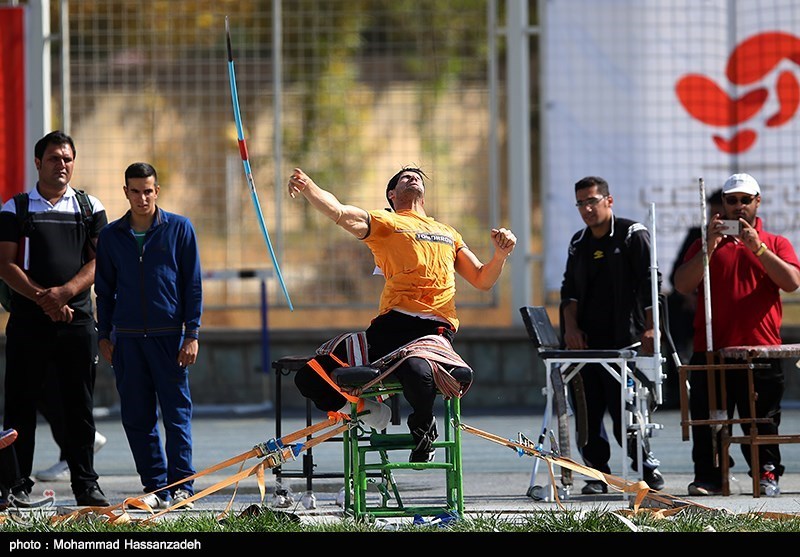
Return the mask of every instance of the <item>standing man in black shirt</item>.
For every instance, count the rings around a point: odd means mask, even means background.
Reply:
[[[96,430],[93,415],[93,397],[96,363],[98,355],[96,326],[90,294],[95,272],[95,248],[99,232],[107,223],[105,208],[97,198],[90,196],[91,218],[84,222],[75,190],[70,185],[77,153],[71,136],[54,130],[35,144],[34,161],[38,174],[36,186],[28,193],[28,217],[20,224],[15,199],[8,200],[0,211],[0,276],[13,290],[10,315],[6,329],[6,360],[4,402],[4,428],[16,428],[19,437],[9,451],[0,451],[0,458],[16,457],[0,465],[0,481],[22,507],[30,498],[33,482],[30,478],[33,464],[38,401],[48,369],[55,366],[64,417],[64,454],[70,469],[72,490],[79,506],[105,506],[109,504],[98,484],[98,476],[94,468],[93,448]]]
[[[613,201],[608,184],[602,177],[588,176],[575,183],[576,205],[586,226],[571,238],[561,290],[562,317],[564,328],[564,343],[567,349],[621,349],[641,340],[643,353],[653,353],[654,344],[650,260],[650,237],[647,228],[641,223],[617,217],[612,212]],[[611,415],[615,439],[622,447],[623,421],[621,414],[621,387],[618,380],[599,364],[587,364],[580,371],[585,393],[587,413],[587,444],[580,449],[585,464],[601,472],[609,474],[610,445],[603,421],[606,411]],[[665,481],[657,468],[660,462],[648,450],[643,456],[644,464],[643,478],[651,489],[661,490]],[[582,490],[582,494],[598,494],[608,492],[605,482],[589,480]],[[639,469],[637,444],[630,443],[628,451],[634,470]]]

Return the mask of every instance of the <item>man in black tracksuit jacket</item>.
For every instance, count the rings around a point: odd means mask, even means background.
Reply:
[[[582,179],[575,184],[576,205],[587,227],[577,232],[571,239],[561,290],[562,319],[565,349],[622,349],[641,339],[643,353],[653,353],[652,304],[649,231],[642,223],[616,217],[612,211],[613,201],[606,180],[591,176]],[[621,388],[618,380],[599,364],[587,364],[580,371],[586,399],[588,433],[586,445],[580,449],[585,464],[602,472],[610,474],[609,462],[611,450],[603,422],[606,411],[611,415],[616,440],[621,445],[622,417],[620,413]],[[659,463],[649,451],[645,451],[643,478],[653,490],[663,489],[664,480],[657,468]],[[582,494],[598,494],[607,492],[606,483],[590,480],[582,490]],[[630,443],[628,451],[634,469],[638,469],[638,450]]]

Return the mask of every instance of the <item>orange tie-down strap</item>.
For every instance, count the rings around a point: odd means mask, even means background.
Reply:
[[[352,403],[358,403],[361,394],[376,384],[380,383],[407,359],[413,357],[425,359],[431,367],[433,379],[438,391],[446,398],[462,397],[470,387],[462,385],[451,375],[448,368],[459,367],[470,367],[455,351],[449,341],[442,336],[431,334],[414,340],[373,362],[368,364],[380,370],[379,375],[361,387],[345,390],[334,382],[325,368],[315,359],[308,360],[308,365],[329,385]],[[365,347],[367,346],[365,332],[340,334],[317,349],[316,354],[329,356],[341,367],[367,365]],[[332,352],[344,342],[345,343],[348,361],[344,361]]]
[[[195,494],[190,497],[144,519],[133,519],[126,509],[134,508],[154,513],[153,509],[142,500],[150,493],[139,496],[127,498],[120,504],[106,507],[89,506],[61,515],[51,516],[51,523],[67,522],[89,515],[96,517],[105,517],[108,524],[122,524],[133,523],[146,524],[154,521],[161,516],[218,491],[233,484],[236,486],[230,500],[223,511],[217,517],[217,521],[225,518],[233,503],[238,487],[238,482],[252,475],[256,476],[262,504],[265,496],[264,468],[273,468],[295,458],[298,454],[343,432],[352,425],[348,422],[339,424],[341,415],[329,415],[328,419],[284,436],[277,440],[273,439],[267,442],[256,445],[252,449],[210,467],[204,470],[158,490],[158,492],[183,483],[227,468],[241,462],[238,472]],[[245,468],[246,461],[252,458],[262,459],[256,464]],[[311,439],[305,439],[316,433],[320,434]],[[301,444],[290,445],[300,440],[304,440]]]
[[[360,401],[358,396],[356,396],[345,391],[333,381],[328,372],[316,359],[310,359],[307,363],[321,378],[350,402],[353,403],[357,403],[361,402],[361,406],[363,406],[363,401]],[[349,365],[334,354],[332,353],[328,355],[337,362],[342,367],[349,367]]]
[[[565,509],[558,497],[555,476],[552,468],[554,464],[574,471],[595,480],[601,481],[619,492],[636,494],[632,510],[633,514],[643,511],[651,512],[661,517],[666,517],[677,513],[689,507],[705,510],[714,510],[697,503],[661,492],[655,492],[642,480],[634,482],[601,472],[595,469],[578,463],[570,459],[539,448],[527,440],[515,441],[508,439],[474,428],[462,423],[458,425],[462,430],[494,442],[514,449],[519,452],[543,459],[547,462],[553,490],[558,506]],[[642,507],[645,500],[649,503]]]

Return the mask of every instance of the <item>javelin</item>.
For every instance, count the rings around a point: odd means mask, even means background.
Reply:
[[[701,232],[704,275],[703,274],[704,286],[704,302],[706,333],[706,351],[709,353],[713,351],[712,318],[711,313],[711,295],[710,282],[709,253],[707,241],[707,220],[706,197],[705,186],[703,178],[699,178],[699,189],[701,205]]]
[[[273,249],[267,229],[256,190],[251,168],[249,161],[247,148],[242,126],[239,105],[229,29],[228,17],[225,16],[225,25],[227,41],[228,69],[234,115],[237,132],[239,149],[252,200],[263,236],[267,246],[278,278],[290,311],[293,311],[293,306],[281,273],[278,262]]]

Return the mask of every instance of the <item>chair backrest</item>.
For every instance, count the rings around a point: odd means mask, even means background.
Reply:
[[[556,350],[560,348],[560,342],[558,334],[551,322],[548,314],[544,306],[524,306],[519,309],[524,323],[531,340],[539,350]]]

